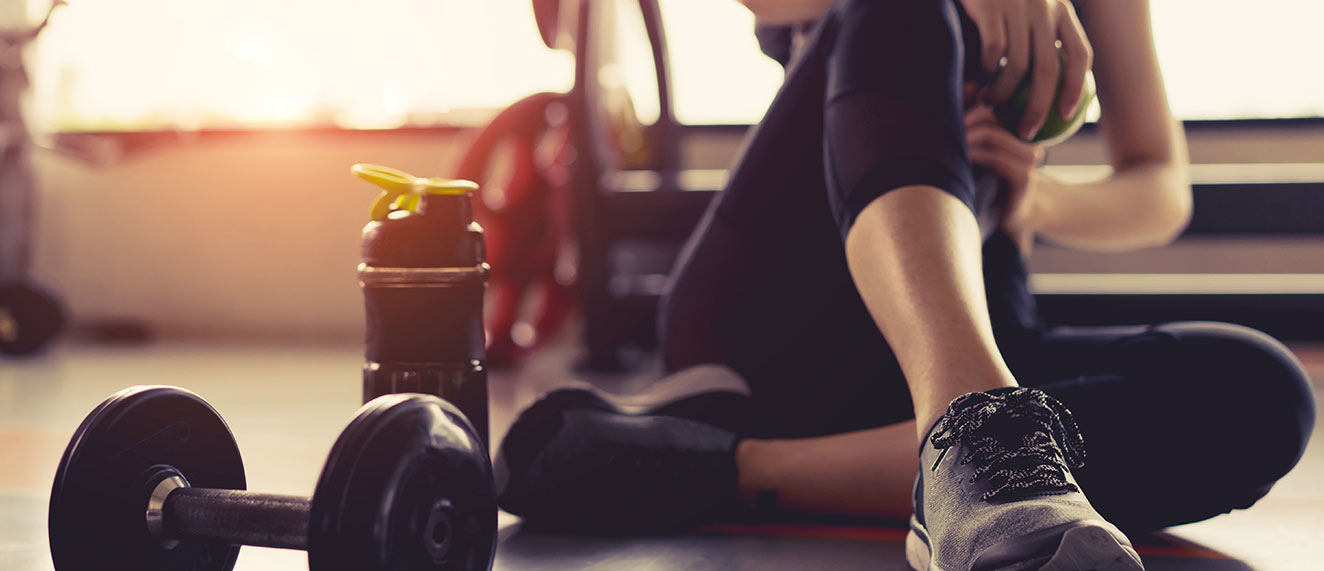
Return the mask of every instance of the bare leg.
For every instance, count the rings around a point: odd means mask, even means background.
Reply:
[[[954,398],[966,393],[1017,384],[995,345],[985,297],[981,268],[980,231],[969,208],[947,192],[923,185],[895,189],[870,203],[860,215],[846,239],[847,257],[854,280],[868,308],[899,360],[913,398],[917,420],[851,433],[793,440],[745,440],[736,450],[740,492],[747,501],[766,491],[776,491],[780,510],[903,520],[911,514],[911,490],[918,466],[914,437],[921,438]]]
[[[751,503],[762,493],[773,490],[777,495],[777,508],[783,511],[875,518],[904,522],[911,514],[911,494],[917,468],[917,454],[912,438],[916,428],[912,420],[884,427],[821,437],[786,440],[743,440],[738,447],[736,455],[739,478],[738,489],[746,503]]]
[[[867,307],[898,359],[915,405],[917,438],[921,439],[953,399],[965,393],[1018,384],[997,349],[988,313],[981,270],[981,233],[969,207],[948,193],[929,186],[904,186],[881,196],[863,210],[846,238],[847,264]]]

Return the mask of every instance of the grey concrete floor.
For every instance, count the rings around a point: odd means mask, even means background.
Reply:
[[[0,360],[0,571],[44,571],[52,569],[46,536],[46,510],[53,474],[70,435],[89,411],[110,394],[133,384],[168,384],[186,387],[206,398],[227,419],[243,452],[251,490],[309,495],[331,444],[359,405],[359,346],[257,346],[228,343],[171,343],[129,347],[64,345],[32,360]],[[504,513],[496,570],[648,570],[905,569],[900,530],[881,528],[813,528],[776,526],[698,531],[672,536],[623,539],[563,537],[523,531],[517,519]],[[1301,464],[1254,508],[1136,540],[1150,570],[1177,569],[1295,571],[1324,567],[1324,464],[1318,430]],[[518,371],[495,374],[491,382],[494,439],[501,436],[515,411],[552,387],[587,380],[628,392],[651,375],[646,369],[632,377],[608,376],[591,379],[572,373],[573,348],[564,346],[537,355]],[[307,569],[303,553],[271,549],[244,548],[236,569],[251,571]],[[1324,346],[1295,346],[1319,385],[1324,378]],[[123,568],[107,561],[107,569]]]

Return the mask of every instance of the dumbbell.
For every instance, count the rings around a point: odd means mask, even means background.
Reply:
[[[334,443],[311,498],[247,491],[239,450],[225,422],[208,403],[193,393],[176,387],[144,386],[122,390],[98,406],[77,429],[59,464],[50,501],[49,535],[52,557],[57,571],[117,569],[150,570],[232,570],[241,545],[307,550],[310,571],[435,570],[490,570],[496,545],[496,508],[489,457],[473,426],[454,406],[432,395],[387,394],[364,405]]]

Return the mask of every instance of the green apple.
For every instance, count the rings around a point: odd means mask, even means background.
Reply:
[[[1062,142],[1077,132],[1084,122],[1086,113],[1096,95],[1095,84],[1092,72],[1087,70],[1080,102],[1075,111],[1070,117],[1061,116],[1059,103],[1064,79],[1060,74],[1052,104],[1043,126],[1030,142],[1052,145]],[[1030,77],[1028,73],[1014,93],[1005,101],[994,105],[993,110],[1000,124],[1013,133],[1019,133],[1021,119],[1028,104],[1030,85]],[[1065,70],[1065,53],[1060,47],[1058,53],[1062,64],[1060,69]]]

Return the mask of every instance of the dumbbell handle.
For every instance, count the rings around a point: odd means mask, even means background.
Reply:
[[[254,492],[244,490],[191,488],[181,479],[175,482],[163,481],[147,507],[148,527],[165,543],[175,540],[198,540],[236,545],[246,545],[301,550],[307,550],[307,534],[311,501],[308,497]]]

